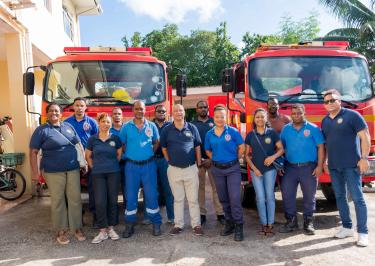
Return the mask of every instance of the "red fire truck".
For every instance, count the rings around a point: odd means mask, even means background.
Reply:
[[[64,47],[65,55],[54,59],[45,66],[39,66],[45,73],[43,85],[41,120],[45,122],[45,108],[48,103],[55,102],[63,106],[63,119],[73,114],[72,104],[75,97],[81,97],[86,98],[88,107],[87,114],[95,118],[99,112],[110,112],[115,107],[120,107],[123,111],[125,120],[129,120],[132,115],[132,104],[137,100],[143,100],[146,106],[146,117],[150,120],[153,116],[155,106],[161,104],[166,105],[169,114],[172,104],[172,88],[168,82],[167,72],[165,63],[152,56],[152,48],[134,47],[124,48],[102,47]],[[24,95],[34,95],[34,73],[29,72],[30,66],[24,76]]]
[[[374,90],[366,58],[356,52],[348,51],[348,42],[338,42],[327,41],[323,42],[311,42],[294,45],[261,45],[256,52],[248,56],[242,61],[223,71],[223,82],[222,86],[223,92],[227,92],[227,103],[229,110],[229,117],[230,123],[240,129],[243,136],[252,129],[253,112],[260,107],[266,108],[267,99],[271,96],[276,97],[279,101],[281,112],[290,115],[290,108],[293,103],[301,103],[305,105],[308,120],[319,125],[326,114],[323,104],[323,92],[329,88],[335,88],[341,92],[343,106],[357,111],[366,119],[371,136],[371,148],[369,156],[370,164],[370,170],[363,178],[363,184],[375,180],[375,132],[374,123],[375,105]],[[328,175],[324,174],[319,177],[320,185],[326,198],[331,201],[335,199]],[[254,191],[250,188],[251,184],[245,184],[245,197],[251,201],[254,199]],[[251,182],[250,172],[245,170],[245,174]]]

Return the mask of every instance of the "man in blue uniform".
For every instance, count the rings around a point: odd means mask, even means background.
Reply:
[[[145,113],[146,109],[145,104],[141,101],[136,101],[133,107],[134,119],[125,124],[121,130],[120,137],[125,148],[125,152],[124,156],[126,160],[125,171],[127,204],[125,214],[126,227],[123,233],[123,238],[128,238],[132,236],[134,232],[134,225],[137,219],[138,193],[141,183],[142,183],[145,195],[145,200],[146,212],[153,225],[153,235],[157,236],[161,234],[160,226],[162,221],[158,205],[157,178],[157,170],[154,156],[154,152],[159,145],[159,136],[157,128],[155,124],[145,119]]]
[[[174,222],[173,196],[169,183],[167,173],[168,163],[165,159],[163,155],[161,147],[159,146],[155,153],[158,175],[158,180],[160,184],[160,189],[165,201],[168,223],[173,224]],[[154,122],[158,129],[159,135],[161,135],[162,130],[167,126],[171,124],[170,122],[166,121],[166,109],[164,105],[157,105],[155,108],[155,117]]]
[[[298,229],[298,223],[296,213],[296,196],[298,184],[300,184],[303,195],[303,205],[304,227],[305,233],[311,235],[315,233],[313,221],[313,214],[315,210],[315,196],[318,182],[318,178],[322,172],[324,156],[324,139],[321,130],[315,125],[305,120],[305,107],[301,104],[293,104],[291,114],[292,122],[284,126],[280,136],[282,142],[285,149],[285,156],[287,161],[284,175],[281,179],[281,189],[286,220],[286,223],[280,229],[280,233],[287,233]]]
[[[206,133],[214,127],[214,122],[212,118],[208,116],[208,103],[204,100],[200,100],[196,105],[197,118],[192,122],[197,128],[199,132],[202,141],[201,148],[202,160],[202,164],[199,170],[199,192],[198,197],[200,208],[201,222],[202,226],[206,221],[207,210],[205,204],[205,193],[206,173],[208,175],[212,190],[212,197],[216,214],[217,215],[217,219],[221,224],[225,224],[224,212],[218,196],[214,178],[211,172],[211,159],[209,159],[204,149],[204,142]]]
[[[85,98],[78,97],[74,99],[73,107],[74,111],[74,115],[67,118],[64,122],[66,122],[73,126],[77,133],[79,137],[84,148],[87,146],[87,141],[89,137],[98,133],[98,126],[96,120],[90,117],[85,114],[87,107]],[[93,216],[93,226],[96,227],[95,199],[94,194],[92,178],[90,171],[86,174],[88,181],[87,187],[89,195],[89,209]]]
[[[322,128],[326,141],[328,160],[328,170],[325,166],[325,171],[330,174],[333,188],[335,193],[337,206],[339,211],[342,222],[342,227],[335,235],[336,238],[344,238],[353,236],[352,223],[347,197],[347,189],[350,191],[355,207],[357,222],[358,240],[356,245],[364,247],[368,245],[367,209],[362,190],[362,185],[361,174],[365,173],[369,167],[368,157],[370,146],[370,137],[367,125],[362,116],[355,111],[341,107],[340,94],[335,90],[328,90],[324,96],[324,105],[329,114],[322,120]]]

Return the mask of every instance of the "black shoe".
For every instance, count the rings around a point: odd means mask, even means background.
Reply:
[[[201,219],[201,225],[204,225],[206,222],[206,215],[200,215]]]
[[[218,220],[220,224],[225,225],[226,223],[226,221],[224,215],[217,215],[217,222]]]
[[[160,236],[161,234],[160,224],[153,224],[153,228],[152,235],[155,236]]]
[[[234,240],[237,241],[243,241],[243,224],[236,223],[234,226]]]
[[[289,233],[298,230],[298,224],[297,217],[293,217],[291,218],[287,218],[287,220],[285,224],[281,227],[280,226],[279,232],[282,233]]]
[[[231,234],[235,232],[234,231],[235,227],[233,222],[228,220],[229,221],[226,221],[224,228],[221,230],[220,235],[222,236],[226,236]]]
[[[305,234],[309,235],[313,235],[315,234],[315,230],[313,222],[313,217],[309,216],[310,217],[304,217],[304,230]]]
[[[123,238],[127,238],[131,237],[134,233],[134,223],[130,223],[126,224],[126,226],[124,232],[123,230],[122,236]]]

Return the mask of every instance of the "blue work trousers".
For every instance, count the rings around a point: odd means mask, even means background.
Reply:
[[[156,161],[157,168],[157,172],[161,187],[162,193],[165,199],[166,208],[168,220],[174,220],[174,209],[173,204],[174,200],[172,192],[169,183],[167,174],[168,162],[164,159],[166,158],[157,158]]]
[[[125,221],[130,222],[135,222],[137,219],[138,196],[138,192],[142,183],[145,196],[145,203],[147,216],[153,224],[161,224],[162,220],[158,204],[157,172],[157,169],[155,161],[152,161],[142,165],[140,165],[127,161],[125,167],[126,189],[126,194],[127,204],[125,212]]]

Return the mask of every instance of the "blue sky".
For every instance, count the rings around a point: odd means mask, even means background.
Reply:
[[[80,16],[81,46],[122,46],[121,38],[126,35],[130,38],[136,30],[143,35],[155,29],[160,29],[167,23],[177,23],[180,33],[188,35],[194,29],[209,30],[215,30],[221,21],[226,21],[229,35],[234,44],[240,45],[242,37],[246,32],[264,34],[277,33],[280,20],[284,15],[290,15],[295,21],[308,16],[310,11],[318,11],[321,31],[319,35],[323,35],[331,30],[343,25],[336,19],[316,0],[102,0],[101,3],[104,13],[98,16]]]

